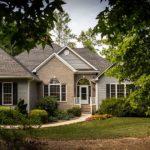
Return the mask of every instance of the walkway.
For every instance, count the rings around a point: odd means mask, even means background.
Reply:
[[[42,125],[41,128],[53,127],[67,125],[81,122],[85,121],[87,118],[91,116],[91,114],[82,114],[82,116],[76,119],[66,121],[53,123]]]
[[[66,121],[58,122],[53,123],[45,124],[41,126],[40,127],[41,128],[54,127],[66,125],[77,123],[85,121],[87,118],[91,116],[91,114],[82,114],[82,116],[78,118]],[[22,127],[18,125],[17,125],[1,125],[2,128],[9,129],[18,129]],[[38,128],[39,126],[31,126],[34,128]]]

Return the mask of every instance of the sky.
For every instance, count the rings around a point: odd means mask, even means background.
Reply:
[[[74,34],[79,35],[82,30],[86,30],[90,27],[94,27],[95,26],[97,22],[96,18],[99,13],[103,10],[104,10],[107,5],[107,1],[100,3],[100,0],[63,0],[67,3],[63,6],[64,9],[69,15],[71,19],[71,21],[69,25],[72,30]]]

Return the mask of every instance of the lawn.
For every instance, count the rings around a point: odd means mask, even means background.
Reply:
[[[111,119],[103,120],[98,120],[87,122],[78,123],[70,125],[66,125],[64,126],[47,128],[39,129],[34,129],[32,133],[32,136],[35,137],[39,137],[46,138],[54,140],[71,140],[90,139],[107,139],[112,138],[131,137],[145,137],[150,135],[150,119],[148,118],[109,118]]]

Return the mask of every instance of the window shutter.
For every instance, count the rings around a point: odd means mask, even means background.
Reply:
[[[18,97],[18,85],[15,81],[13,84],[13,105],[17,105]]]
[[[44,97],[49,96],[48,91],[48,85],[44,85]]]
[[[110,98],[110,84],[106,84],[106,98]]]
[[[2,105],[2,83],[0,83],[0,105]]]

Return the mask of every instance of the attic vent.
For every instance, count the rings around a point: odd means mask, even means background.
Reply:
[[[65,56],[69,55],[69,50],[65,50],[64,53],[64,55],[67,55]]]

